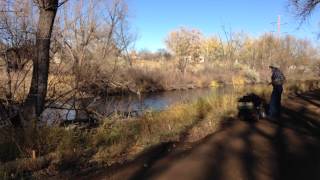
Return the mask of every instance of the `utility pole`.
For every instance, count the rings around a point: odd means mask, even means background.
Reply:
[[[277,27],[277,32],[276,32],[279,39],[281,38],[281,34],[282,34],[281,30],[281,26],[286,24],[288,23],[282,23],[281,20],[281,15],[278,15],[277,20],[277,22],[271,22],[271,24],[275,26],[276,25],[277,25],[276,29]],[[276,31],[271,31],[274,32]]]
[[[277,27],[278,38],[280,38],[281,32],[281,15],[278,15],[278,19],[277,23],[278,29]]]

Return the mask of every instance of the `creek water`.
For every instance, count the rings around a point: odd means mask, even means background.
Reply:
[[[253,87],[258,87],[256,86],[234,87],[232,86],[220,86],[222,87],[210,88],[192,89],[188,90],[166,91],[162,92],[142,94],[141,96],[136,95],[112,96],[104,98],[91,98],[84,100],[87,108],[95,111],[104,116],[107,116],[116,113],[127,115],[131,115],[135,116],[143,114],[143,112],[148,111],[159,111],[164,110],[175,104],[180,103],[186,103],[194,101],[200,98],[204,98],[210,96],[226,96],[234,94],[236,92],[247,92]],[[50,119],[59,119],[63,121],[68,120],[74,120],[78,118],[80,113],[73,109],[67,109],[47,108],[43,114],[43,119],[47,121]],[[86,119],[85,115],[80,115],[81,119]]]
[[[234,88],[231,86],[223,86],[225,87],[209,88],[194,89],[186,90],[168,91],[153,93],[143,94],[140,96],[135,95],[121,96],[116,96],[98,99],[89,106],[94,109],[100,113],[105,114],[109,114],[113,112],[126,112],[124,113],[130,112],[139,113],[151,110],[156,111],[160,111],[165,109],[175,104],[180,103],[186,103],[194,101],[200,98],[204,98],[210,96],[214,94],[223,96],[234,92]]]

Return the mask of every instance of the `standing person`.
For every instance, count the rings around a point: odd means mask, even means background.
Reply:
[[[273,85],[273,90],[271,95],[269,111],[269,116],[274,118],[275,117],[279,117],[281,112],[281,95],[283,91],[283,84],[285,80],[285,77],[279,68],[273,66],[269,66],[272,72],[271,81],[272,87]]]

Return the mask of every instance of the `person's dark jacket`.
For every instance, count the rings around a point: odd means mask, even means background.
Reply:
[[[275,68],[272,69],[272,74],[271,78],[272,82],[272,85],[283,85],[283,84],[285,81],[286,80],[284,74],[279,70],[281,69]]]

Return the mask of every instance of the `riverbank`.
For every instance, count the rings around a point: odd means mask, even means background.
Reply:
[[[213,95],[205,98],[201,98],[193,103],[183,104],[178,104],[166,110],[158,112],[147,112],[141,117],[136,118],[128,117],[123,120],[123,116],[115,116],[102,120],[98,127],[87,129],[83,129],[79,128],[71,129],[60,127],[42,127],[23,132],[19,132],[8,129],[1,132],[5,134],[1,138],[1,163],[0,173],[2,177],[7,177],[12,174],[16,177],[26,176],[39,177],[46,177],[60,175],[68,175],[83,171],[88,173],[97,169],[124,163],[134,159],[140,154],[149,148],[169,142],[195,142],[212,133],[217,131],[224,117],[232,117],[236,115],[237,111],[237,99],[241,96],[249,92],[255,92],[263,97],[268,98],[272,88],[253,87],[243,87],[236,88],[237,91],[226,96]],[[286,86],[285,93],[304,91],[314,88],[320,88],[319,82],[311,81],[308,82]],[[29,158],[34,156],[35,159]],[[19,166],[11,165],[15,164]]]
[[[318,153],[320,149],[320,123],[319,118],[320,114],[319,110],[320,104],[320,89],[294,95],[290,95],[283,101],[283,112],[281,117],[276,120],[263,119],[254,122],[246,121],[241,121],[236,118],[226,118],[221,125],[219,130],[196,143],[178,142],[159,146],[157,151],[153,149],[153,154],[148,152],[131,162],[117,169],[106,169],[85,178],[97,179],[183,179],[187,180],[200,179],[282,179],[320,179],[320,174],[318,170],[320,163],[320,157]]]
[[[138,60],[130,67],[123,66],[118,74],[110,74],[106,72],[98,71],[101,74],[96,74],[88,72],[86,74],[82,74],[80,78],[82,80],[80,83],[81,91],[91,94],[103,96],[130,94],[130,93],[137,94],[156,92],[202,88],[225,86],[231,85],[232,86],[262,84],[267,84],[270,80],[270,71],[268,67],[262,68],[254,68],[246,64],[242,64],[237,62],[218,62],[220,61],[195,64],[189,64],[184,72],[181,72],[177,67],[177,62],[175,60],[169,61],[154,61]],[[285,68],[284,70],[289,80],[299,80],[301,81],[317,77],[315,71],[299,71],[296,69],[291,69]]]
[[[31,130],[22,135],[21,132],[8,132],[7,136],[18,137],[12,141],[2,136],[1,142],[1,157],[2,161],[9,161],[1,165],[0,174],[5,177],[13,173],[16,177],[25,176],[24,171],[32,173],[32,176],[42,176],[43,173],[49,173],[49,176],[75,171],[74,167],[78,167],[77,171],[92,167],[106,166],[124,162],[135,157],[146,149],[162,142],[177,141],[196,124],[212,115],[214,104],[210,104],[210,101],[204,100],[200,100],[190,104],[183,104],[177,105],[167,110],[159,112],[148,112],[138,119],[129,117],[125,119],[115,116],[109,118],[102,121],[98,127],[93,129],[73,129],[69,130],[62,127],[43,127]],[[50,158],[44,158],[46,162],[41,163],[32,159],[28,160],[32,155],[32,151],[36,152],[37,159],[42,159],[51,153]],[[232,102],[225,98],[218,100],[225,104],[224,107],[229,107]],[[14,164],[19,164],[16,168],[12,168],[10,161],[17,158]],[[17,142],[22,149],[21,151],[16,145]],[[36,132],[34,136],[30,136],[31,132]]]

